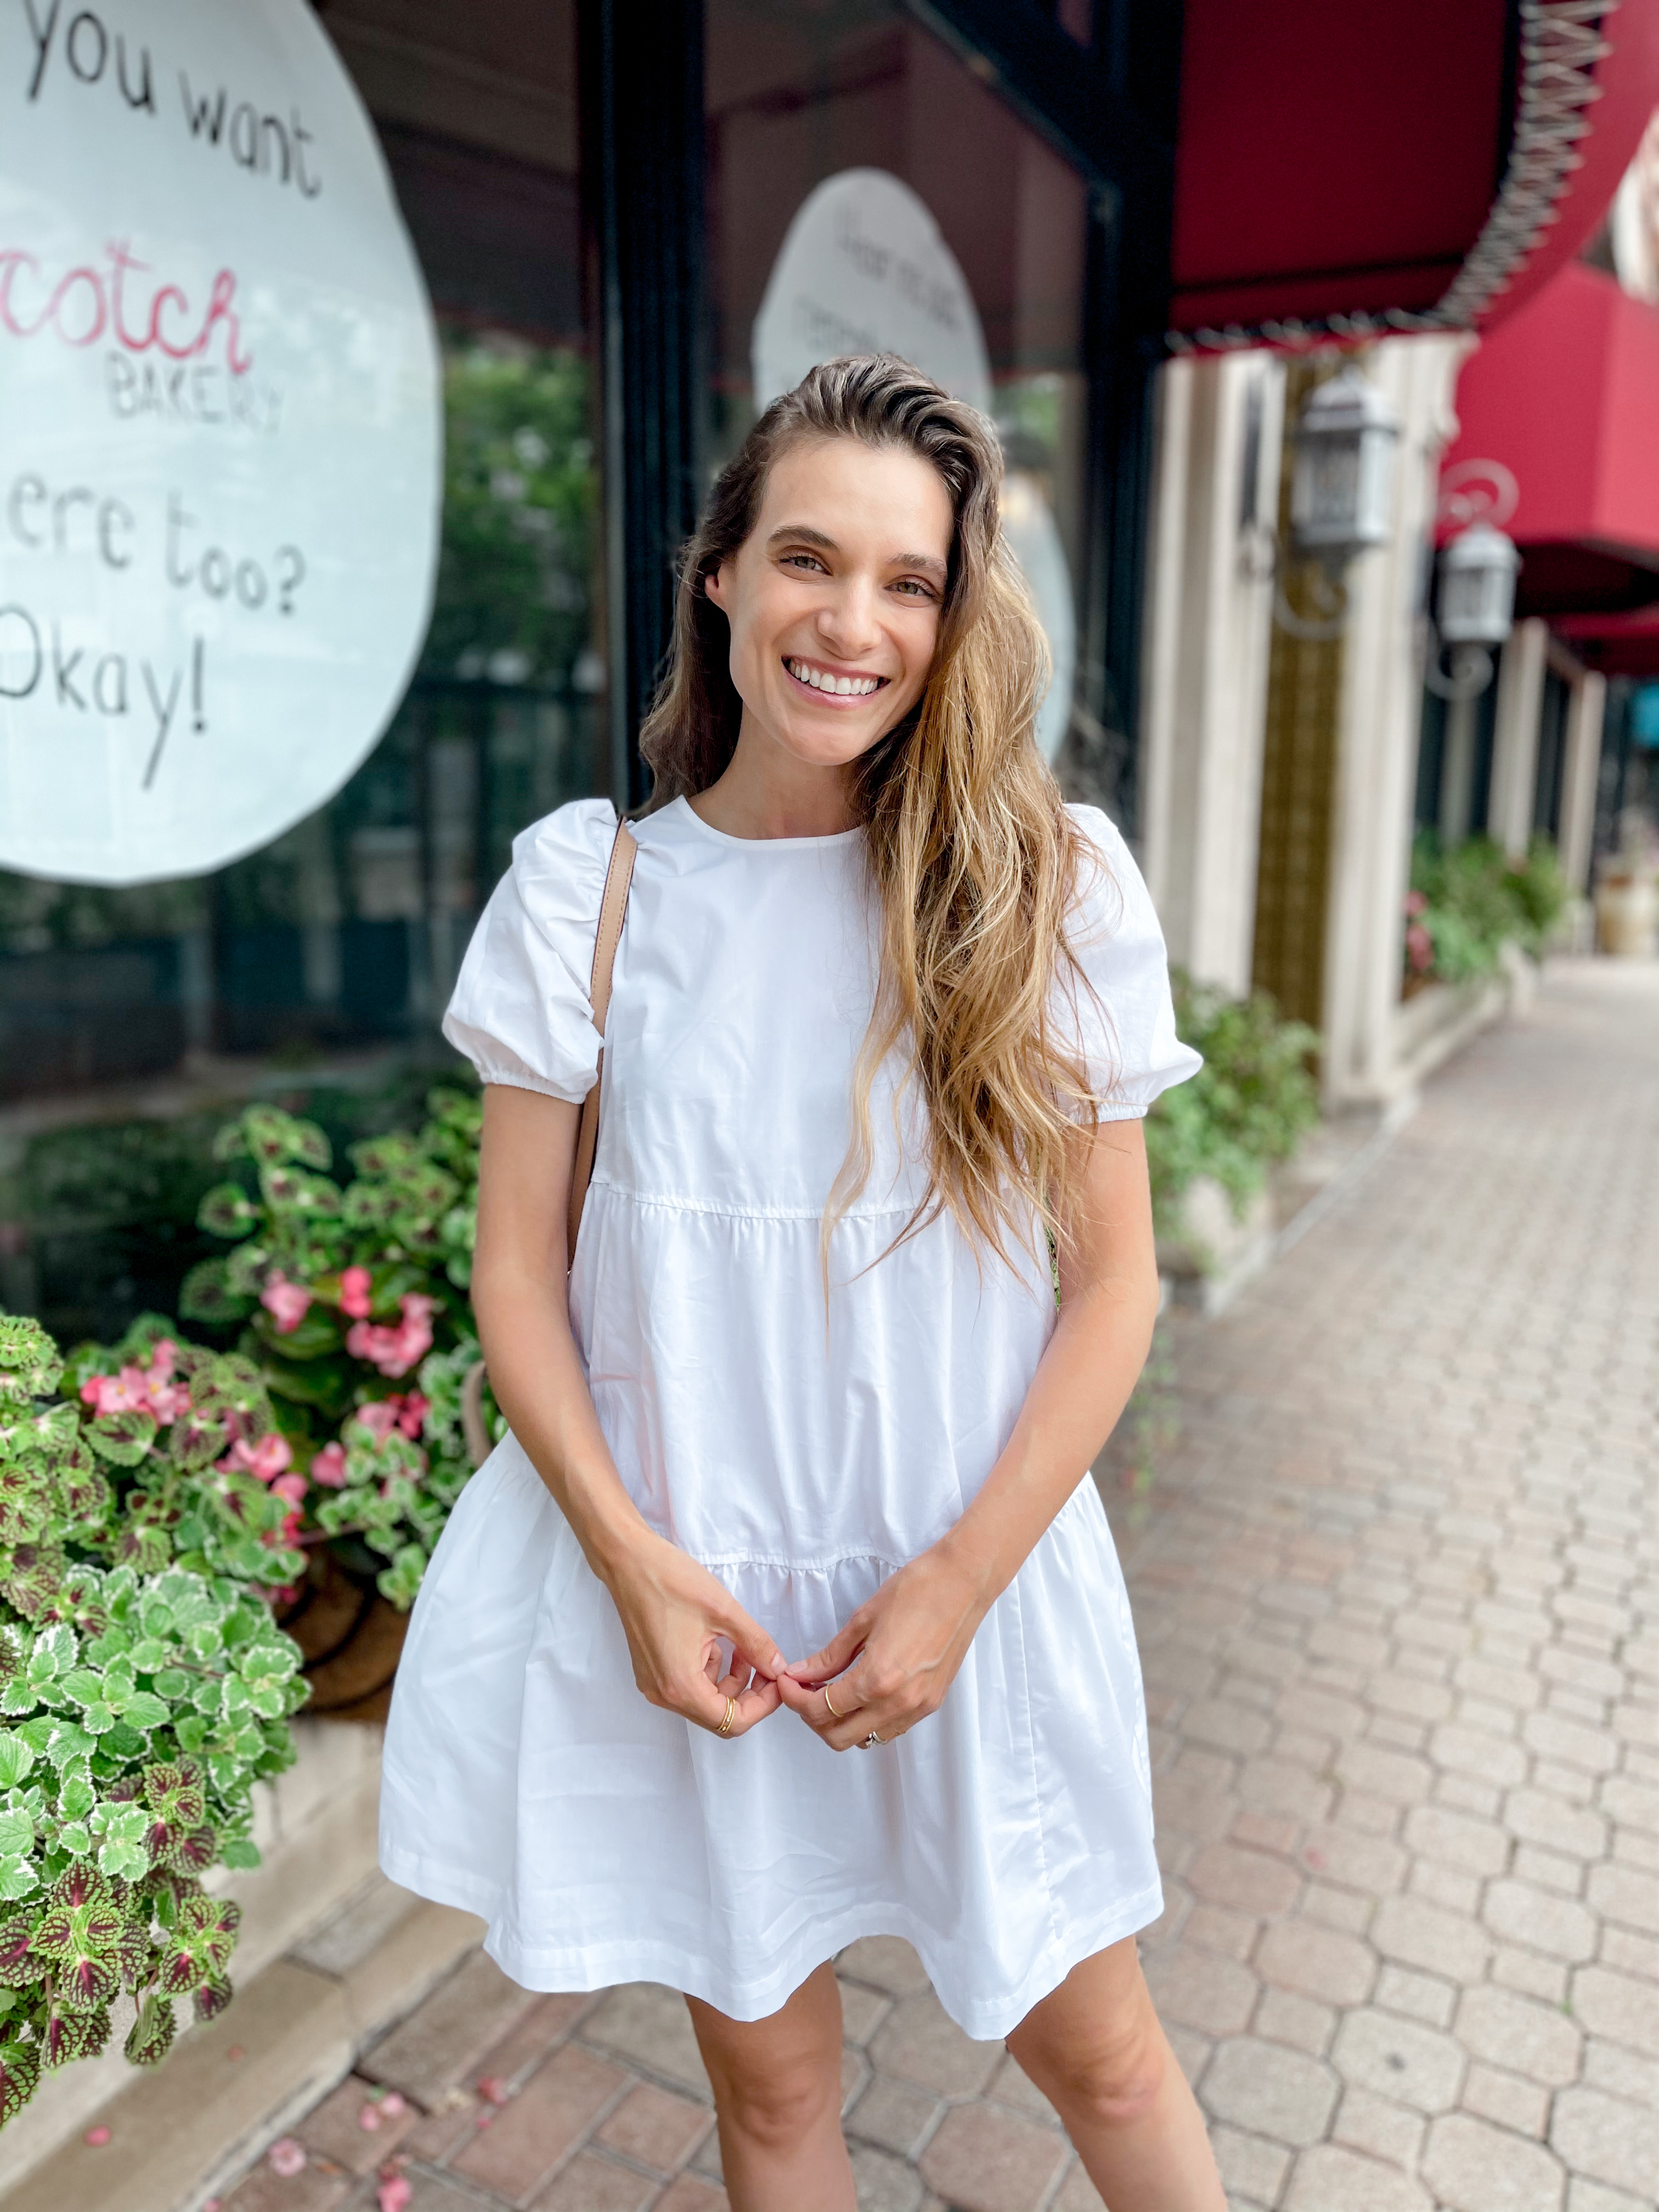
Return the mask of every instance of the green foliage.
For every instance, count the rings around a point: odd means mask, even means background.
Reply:
[[[428,1119],[417,1129],[372,1134],[347,1146],[350,1178],[334,1180],[332,1148],[318,1126],[264,1104],[249,1108],[218,1133],[214,1156],[238,1176],[206,1191],[198,1219],[231,1249],[187,1278],[180,1304],[191,1319],[246,1322],[240,1348],[257,1367],[297,1476],[308,1528],[330,1542],[343,1565],[402,1609],[411,1605],[427,1561],[471,1468],[459,1415],[461,1382],[479,1355],[465,1297],[475,1235],[480,1104],[476,1096],[442,1087],[428,1094]]]
[[[1293,1152],[1299,1138],[1318,1121],[1317,1089],[1308,1065],[1320,1040],[1306,1024],[1282,1020],[1271,998],[1261,992],[1241,1002],[1174,970],[1172,980],[1178,1034],[1204,1055],[1205,1065],[1194,1079],[1161,1095],[1147,1118],[1146,1130],[1155,1216],[1161,1234],[1176,1231],[1182,1195],[1198,1176],[1210,1176],[1227,1191],[1238,1212],[1265,1182],[1267,1167]]]
[[[510,682],[562,682],[589,635],[587,593],[595,491],[587,364],[577,353],[551,349],[534,351],[471,343],[449,352],[445,362],[446,471],[442,538],[434,611],[422,661],[423,673],[447,678],[483,674],[496,656],[509,656]]]
[[[131,1992],[137,2013],[125,2053],[136,2063],[156,2063],[172,2043],[180,1998],[206,2018],[227,2003],[239,1908],[204,1893],[202,1879],[216,1863],[254,1864],[252,1788],[293,1761],[289,1716],[304,1698],[298,1648],[276,1626],[263,1583],[297,1572],[304,1562],[287,1547],[284,1503],[252,1474],[211,1462],[258,1433],[270,1404],[249,1362],[174,1343],[158,1317],[145,1317],[113,1351],[82,1346],[65,1359],[37,1322],[0,1315],[0,2125],[26,2104],[43,2075],[106,2047],[116,1996]]]
[[[1547,837],[1535,838],[1525,859],[1512,858],[1491,839],[1479,836],[1447,848],[1432,833],[1423,833],[1414,847],[1406,939],[1407,973],[1457,985],[1479,980],[1496,971],[1504,944],[1515,943],[1535,957],[1543,951],[1565,909],[1570,894],[1554,847]]]

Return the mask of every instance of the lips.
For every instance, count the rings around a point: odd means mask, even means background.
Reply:
[[[837,674],[797,658],[787,657],[782,664],[793,682],[826,699],[854,701],[870,698],[890,679],[866,673]]]

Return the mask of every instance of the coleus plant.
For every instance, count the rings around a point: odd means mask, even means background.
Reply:
[[[354,1178],[341,1184],[328,1176],[331,1152],[325,1132],[270,1105],[254,1104],[219,1133],[215,1153],[240,1173],[207,1193],[198,1218],[234,1249],[191,1271],[180,1296],[185,1316],[219,1324],[246,1322],[240,1349],[256,1364],[271,1399],[278,1440],[252,1470],[301,1510],[300,1545],[327,1540],[343,1564],[403,1610],[411,1605],[428,1558],[471,1467],[460,1417],[462,1383],[479,1354],[466,1298],[475,1229],[480,1107],[476,1097],[440,1087],[428,1095],[429,1120],[418,1133],[392,1133],[351,1146]]]
[[[277,1628],[264,1584],[300,1564],[287,1545],[289,1511],[254,1476],[226,1463],[234,1446],[262,1433],[264,1396],[246,1363],[145,1335],[77,1381],[38,1322],[0,1315],[0,2126],[16,2114],[46,2073],[106,2046],[119,2007],[131,2014],[124,2049],[134,2063],[159,2063],[176,2034],[180,1999],[208,2018],[228,2004],[239,1908],[203,1887],[214,1866],[253,1866],[252,1788],[293,1761],[289,1716],[303,1699],[298,1647]]]

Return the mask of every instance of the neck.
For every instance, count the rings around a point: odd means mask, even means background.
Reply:
[[[835,836],[856,826],[850,803],[847,766],[841,764],[817,764],[803,761],[759,732],[745,712],[732,761],[715,783],[688,801],[703,821],[728,836],[755,840]]]

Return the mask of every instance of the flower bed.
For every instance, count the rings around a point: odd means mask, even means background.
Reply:
[[[175,2035],[179,2000],[209,2018],[228,2004],[239,1908],[205,1893],[201,1878],[213,1865],[253,1866],[252,1788],[293,1762],[288,1716],[303,1701],[299,1650],[272,1618],[271,1586],[301,1571],[291,1507],[245,1464],[273,1435],[270,1401],[250,1361],[180,1344],[147,1322],[111,1354],[90,1347],[66,1363],[37,1322],[0,1316],[0,2125],[27,2103],[43,2075],[105,2048],[123,1991],[135,2008],[125,2053],[136,2064],[159,2063]]]

